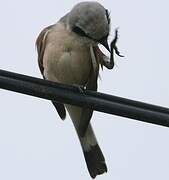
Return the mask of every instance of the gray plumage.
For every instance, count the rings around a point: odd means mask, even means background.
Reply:
[[[84,31],[88,36],[96,40],[99,40],[103,38],[104,37],[108,36],[109,32],[109,26],[105,8],[100,4],[96,2],[81,2],[74,7],[68,17],[68,23],[71,29],[72,28],[75,26],[78,27]]]

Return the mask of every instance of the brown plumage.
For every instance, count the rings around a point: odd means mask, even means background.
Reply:
[[[43,62],[43,58],[45,47],[47,34],[50,29],[53,25],[49,26],[42,31],[39,35],[36,41],[36,43],[38,54],[38,62],[39,68],[44,79],[45,79],[44,72]],[[52,101],[52,103],[57,111],[61,119],[64,120],[66,117],[66,111],[64,105],[60,103]]]
[[[97,91],[97,81],[99,73],[99,68],[104,66],[110,69],[112,69],[114,65],[113,52],[111,54],[110,64],[107,60],[107,57],[102,53],[98,46],[98,42],[102,44],[109,50],[109,47],[107,43],[107,38],[109,34],[109,30],[110,20],[108,12],[103,6],[96,2],[82,2],[77,5],[66,15],[55,24],[44,29],[39,35],[36,42],[38,54],[38,62],[40,70],[44,78],[48,80],[65,84],[77,85],[82,86],[89,90]],[[93,113],[92,109],[87,109],[66,104],[62,104],[57,102],[52,102],[56,109],[61,119],[65,119],[66,115],[65,107],[66,108],[71,118],[74,125],[80,141],[87,166],[89,172],[92,178],[95,178],[96,176],[108,171],[103,154],[99,146],[92,128],[90,121]],[[111,47],[111,51],[115,46],[116,40]]]

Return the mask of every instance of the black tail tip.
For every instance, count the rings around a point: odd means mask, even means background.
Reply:
[[[98,166],[100,167],[96,167],[98,168],[91,171],[89,171],[90,175],[93,179],[96,178],[97,175],[101,175],[107,172],[107,167],[104,161],[103,163]]]
[[[99,146],[97,145],[96,145],[92,147],[90,151],[84,152],[85,158],[89,173],[90,173],[90,175],[93,179],[98,175],[100,175],[107,172],[107,168],[104,157]]]

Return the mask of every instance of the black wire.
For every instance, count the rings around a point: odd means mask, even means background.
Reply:
[[[145,103],[131,100],[119,97],[85,90],[84,92],[80,91],[78,87],[74,86],[70,86],[62,84],[52,82],[33,77],[23,75],[2,70],[0,70],[0,88],[33,96],[41,98],[60,102],[74,105],[78,106],[91,108],[95,110],[107,113],[129,118],[158,125],[169,127],[169,109],[163,107]]]

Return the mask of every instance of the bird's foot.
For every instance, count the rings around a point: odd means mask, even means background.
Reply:
[[[115,51],[115,52],[118,56],[123,57],[125,56],[121,55],[116,45],[118,38],[118,28],[116,28],[115,31],[115,37],[111,43],[110,45],[111,47],[111,54],[114,49]]]
[[[85,92],[86,88],[86,87],[81,85],[73,84],[73,86],[77,88],[78,92],[83,94]]]

